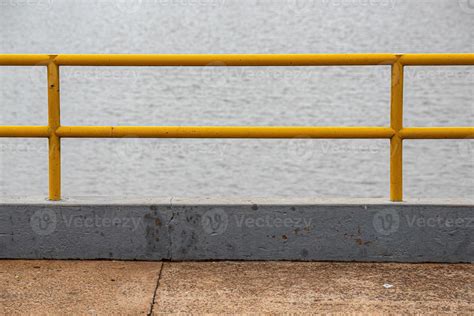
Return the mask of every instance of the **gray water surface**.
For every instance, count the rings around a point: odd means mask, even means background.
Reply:
[[[267,1],[205,0],[80,1],[40,0],[31,1],[0,0],[0,53],[265,53],[474,52],[474,7],[467,1],[447,0],[419,1],[397,0],[289,0]],[[372,67],[244,67],[238,68],[186,67],[61,67],[61,117],[63,125],[245,125],[388,126],[390,111],[390,70],[388,66]],[[389,197],[389,140],[293,140],[157,139],[62,139],[63,196],[93,195],[174,196],[252,196]],[[474,126],[474,72],[473,67],[406,67],[404,126]],[[474,142],[470,140],[409,140],[404,143],[404,192],[407,197],[474,197]],[[46,73],[44,67],[0,67],[0,125],[47,125]],[[0,195],[47,195],[47,139],[0,139]]]

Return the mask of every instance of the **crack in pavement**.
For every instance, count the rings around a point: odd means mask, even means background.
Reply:
[[[153,315],[153,311],[156,299],[156,296],[157,292],[160,282],[161,276],[162,278],[162,273],[165,263],[166,262],[162,262],[160,270],[158,274],[158,278],[154,290],[150,306],[148,311],[147,316],[149,316]]]

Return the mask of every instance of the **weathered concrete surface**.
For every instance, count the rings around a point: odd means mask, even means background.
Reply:
[[[0,258],[26,258],[95,259],[100,258],[154,260],[302,260],[425,262],[474,262],[474,209],[471,201],[415,201],[396,203],[374,199],[352,200],[288,199],[216,200],[208,199],[171,199],[116,200],[70,199],[60,202],[50,202],[36,199],[3,199],[0,203]]]
[[[16,260],[0,260],[0,315],[26,314],[31,315],[63,315],[67,314],[82,315],[121,315],[146,314],[151,310],[153,298],[161,267],[161,262],[124,262],[102,261],[46,261],[32,260],[28,261]]]
[[[164,263],[162,275],[156,296],[154,311],[161,313],[189,313],[193,312],[217,314],[250,313],[301,313],[334,314],[345,313],[436,314],[459,314],[472,315],[474,311],[474,265],[470,264],[447,265],[443,264],[401,264],[341,263],[247,262],[217,262],[186,263]],[[383,284],[391,284],[392,288],[385,288]]]
[[[410,314],[459,314],[472,315],[474,311],[474,264],[429,264],[278,262],[164,262],[148,262],[9,260],[0,260],[0,315],[26,314],[33,315],[122,315],[184,313],[240,314],[245,313],[340,313],[355,312],[365,314],[371,313]],[[391,284],[392,288],[385,288],[383,284]]]

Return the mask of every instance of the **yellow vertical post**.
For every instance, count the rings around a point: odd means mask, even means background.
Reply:
[[[59,66],[52,61],[49,62],[47,67],[48,83],[48,125],[50,130],[49,139],[49,200],[61,200],[61,160],[60,139],[56,133],[57,128],[60,126],[60,91]]]
[[[391,127],[395,132],[390,141],[390,197],[391,201],[402,201],[403,197],[403,176],[402,172],[403,150],[402,143],[403,141],[399,133],[403,125],[403,82],[404,72],[403,65],[397,61],[391,66],[391,110],[390,121]]]

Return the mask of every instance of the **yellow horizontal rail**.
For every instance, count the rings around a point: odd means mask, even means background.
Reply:
[[[0,126],[0,137],[20,137],[24,138],[37,137],[49,137],[49,126]]]
[[[470,65],[474,65],[474,54],[468,53],[463,54],[404,54],[400,55],[399,61],[402,65],[411,66],[437,66],[445,65],[449,66]]]
[[[378,53],[376,54],[230,54],[226,55],[214,54],[195,55],[157,54],[153,55],[131,54],[103,54],[99,55],[87,54],[0,54],[0,66],[46,66],[48,75],[48,126],[0,126],[0,137],[44,137],[49,139],[49,200],[59,200],[61,196],[61,138],[79,137],[96,138],[277,138],[300,139],[323,138],[369,138],[390,139],[390,200],[395,201],[402,201],[403,192],[402,157],[403,139],[474,139],[474,127],[403,127],[403,104],[404,66],[415,66],[474,65],[474,53],[456,54],[404,54]],[[390,127],[363,126],[359,127],[307,126],[60,126],[60,89],[59,66],[368,66],[391,66],[391,104]]]
[[[167,126],[60,126],[56,131],[56,135],[62,138],[281,138],[292,138],[296,139],[317,138],[335,139],[339,138],[354,139],[391,139],[396,133],[391,127],[326,127],[308,126],[304,127],[294,126]],[[400,129],[399,137],[403,139],[474,139],[474,127],[412,127]],[[0,126],[0,137],[47,138],[51,135],[50,127],[46,126]]]
[[[56,132],[59,137],[84,137],[107,138],[122,138],[126,137],[137,138],[293,138],[297,139],[314,138],[391,138],[395,132],[390,128],[382,127],[289,127],[237,126],[130,126],[61,126]]]
[[[411,127],[409,128],[403,128],[400,132],[400,136],[405,139],[474,139],[474,127]]]
[[[0,65],[5,66],[46,66],[50,61],[50,60],[54,58],[54,55],[38,54],[0,54]]]
[[[336,66],[391,65],[397,62],[403,65],[474,65],[474,54],[400,54],[381,53],[377,54],[193,54],[66,54],[52,55],[20,54],[0,54],[0,65],[9,66],[44,66],[51,62],[60,66]]]

